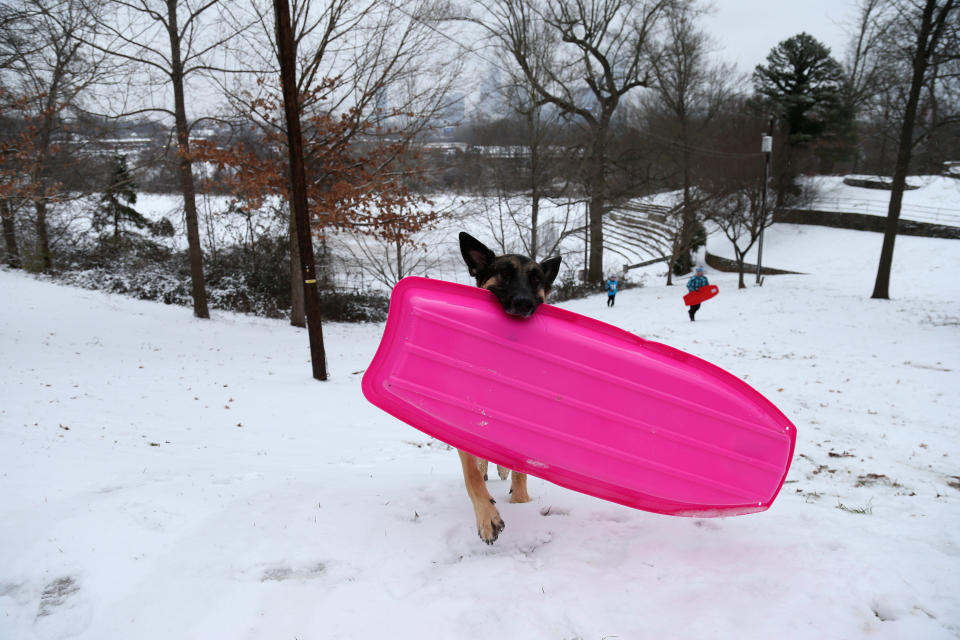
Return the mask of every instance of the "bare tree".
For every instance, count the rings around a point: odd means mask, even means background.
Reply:
[[[856,27],[850,35],[850,40],[844,63],[847,79],[847,85],[850,96],[849,100],[854,108],[859,109],[874,100],[883,87],[890,84],[895,80],[890,76],[894,69],[882,53],[883,48],[892,25],[889,20],[884,20],[884,10],[888,0],[859,0]]]
[[[561,239],[567,235],[570,223],[570,208],[552,206],[558,200],[569,201],[573,189],[561,169],[577,154],[566,144],[563,124],[558,110],[538,102],[524,74],[515,71],[504,85],[497,89],[510,115],[483,124],[489,134],[479,140],[489,150],[484,156],[485,164],[491,167],[493,175],[489,194],[487,184],[480,185],[485,196],[476,202],[476,212],[486,217],[489,234],[504,253],[521,252],[532,257],[555,255]],[[550,228],[550,233],[545,236],[544,230]],[[564,215],[556,215],[561,208]]]
[[[443,15],[443,3],[433,0],[399,4],[386,0],[296,0],[291,3],[292,26],[297,53],[297,90],[304,119],[332,116],[348,122],[339,142],[343,147],[370,142],[375,135],[398,137],[408,142],[433,123],[446,104],[446,97],[460,63],[455,57],[437,56],[441,42],[435,25]],[[237,83],[235,77],[223,77],[219,82],[238,120],[256,127],[267,136],[275,136],[280,125],[274,114],[279,88],[276,81],[277,55],[269,4],[261,0],[251,0],[244,11],[235,10],[238,25],[251,18],[258,28],[245,33],[243,62],[250,73],[248,82]],[[291,269],[291,325],[304,326],[302,285],[296,267]],[[305,145],[307,165],[322,167],[325,159],[310,156],[311,149],[320,148],[321,129],[306,129]],[[325,225],[321,211],[313,211],[315,227],[322,229]],[[299,264],[298,248],[293,241],[291,265]],[[309,176],[312,182],[328,179],[321,170]]]
[[[557,173],[551,170],[560,147],[557,143],[555,122],[545,111],[542,105],[536,105],[520,87],[512,87],[509,103],[523,122],[524,137],[513,150],[514,161],[508,166],[519,174],[519,180],[528,196],[518,210],[512,191],[506,185],[502,175],[498,181],[502,187],[498,189],[499,210],[506,215],[510,224],[516,231],[524,253],[535,259],[542,249],[539,228],[541,224],[541,208],[552,179]],[[505,167],[502,163],[497,166],[501,174]]]
[[[956,0],[890,0],[885,9],[885,18],[891,21],[888,33],[892,36],[885,48],[886,54],[909,64],[910,83],[901,118],[900,133],[885,231],[872,298],[889,300],[889,286],[894,247],[898,228],[904,190],[914,148],[917,143],[915,132],[918,111],[924,87],[939,74],[960,74],[960,5]]]
[[[90,43],[99,50],[129,63],[134,72],[130,77],[132,86],[121,104],[103,109],[117,117],[149,113],[158,113],[170,118],[173,123],[190,263],[194,315],[199,318],[209,318],[203,268],[203,254],[199,231],[195,179],[192,168],[190,134],[192,125],[199,120],[188,115],[187,94],[192,79],[226,69],[212,60],[237,33],[222,26],[228,24],[217,13],[221,0],[110,0],[110,8],[97,23],[102,36]],[[205,108],[197,100],[190,107]]]
[[[582,223],[582,213],[583,201],[569,196],[562,192],[554,196],[542,196],[538,198],[538,210],[536,218],[536,252],[531,250],[534,235],[532,227],[534,218],[531,199],[527,192],[511,193],[497,185],[493,195],[481,195],[475,199],[463,202],[459,208],[463,219],[483,220],[488,237],[492,239],[490,246],[502,253],[522,253],[532,256],[537,255],[547,257],[557,255],[564,241],[574,235],[582,235],[585,229]]]
[[[654,62],[659,51],[660,37],[669,10],[683,1],[679,0],[563,0],[552,2],[537,0],[496,0],[490,4],[487,15],[477,18],[491,36],[500,42],[526,77],[538,103],[552,105],[584,126],[586,134],[583,183],[589,197],[589,261],[586,280],[599,284],[603,278],[603,218],[609,207],[608,178],[611,167],[607,153],[613,117],[625,96],[635,89],[652,85]]]
[[[0,59],[3,63],[3,98],[7,108],[4,116],[11,117],[11,105],[23,125],[15,149],[5,149],[19,157],[19,189],[4,189],[6,203],[4,214],[5,235],[12,232],[12,215],[16,207],[10,198],[31,200],[35,211],[37,269],[47,271],[53,265],[47,219],[49,205],[59,198],[54,170],[64,136],[66,119],[79,108],[81,93],[103,74],[103,60],[86,49],[84,42],[92,30],[99,3],[80,0],[24,0],[16,11],[5,6],[1,17],[3,41]],[[4,165],[12,158],[5,152]]]
[[[669,13],[668,34],[662,52],[654,68],[656,78],[655,91],[647,106],[656,118],[661,135],[671,138],[665,155],[678,170],[682,195],[679,222],[674,228],[667,273],[667,285],[672,284],[673,273],[686,273],[691,267],[690,253],[699,238],[705,237],[695,202],[695,187],[697,180],[697,150],[706,146],[710,126],[732,92],[731,86],[736,76],[732,65],[712,62],[710,38],[695,24],[700,11],[691,5],[684,5]]]
[[[444,259],[431,239],[427,240],[424,234],[415,234],[405,242],[398,236],[391,238],[363,233],[353,232],[342,238],[338,238],[337,246],[349,256],[351,264],[360,273],[370,276],[372,280],[388,288],[395,286],[402,278],[413,275],[428,275],[430,271],[439,267]]]
[[[539,255],[550,256],[556,251],[560,237],[566,233],[568,220],[550,219],[547,224],[562,224],[561,232],[553,234],[553,245],[543,250],[540,232],[542,203],[549,193],[569,193],[567,186],[557,190],[554,185],[560,177],[557,165],[571,153],[563,144],[562,114],[555,106],[542,102],[536,87],[547,82],[546,70],[535,63],[528,69],[538,80],[533,82],[527,72],[515,67],[510,68],[508,82],[501,90],[506,104],[522,125],[514,147],[515,162],[511,164],[511,170],[519,174],[519,184],[529,195],[529,206],[523,205],[519,212],[508,189],[502,189],[498,197],[500,214],[506,213],[516,231],[524,253],[535,259]],[[496,52],[510,56],[501,40]],[[504,185],[508,182],[500,178],[497,183]]]
[[[22,262],[17,241],[13,204],[9,198],[2,198],[0,201],[0,221],[2,221],[2,230],[4,237],[4,244],[7,266],[11,268],[21,268]]]
[[[706,197],[702,205],[709,220],[715,224],[733,245],[739,274],[738,289],[746,288],[744,277],[745,269],[745,256],[757,241],[764,229],[772,224],[772,217],[763,215],[761,200],[762,183],[754,179],[746,179],[741,181],[733,180],[721,186],[721,190]]]

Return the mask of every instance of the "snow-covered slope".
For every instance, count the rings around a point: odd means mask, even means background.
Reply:
[[[960,226],[960,180],[945,176],[922,175],[908,177],[908,186],[915,187],[904,191],[901,209],[901,219],[955,226]],[[813,200],[805,206],[822,211],[838,211],[879,216],[886,216],[890,198],[890,191],[846,184],[843,176],[818,176],[807,179],[807,184],[813,188]],[[874,176],[848,176],[852,178],[871,181],[883,180]]]
[[[371,407],[360,394],[360,375],[376,348],[382,325],[325,325],[331,381],[311,380],[306,335],[280,322],[224,313],[200,322],[186,310],[65,287],[0,270],[0,638],[168,639],[395,638],[832,638],[955,638],[960,632],[960,437],[960,303],[949,287],[960,266],[960,243],[948,240],[898,238],[892,301],[869,301],[880,234],[776,226],[765,244],[765,262],[810,274],[767,278],[765,286],[737,291],[735,274],[707,274],[722,290],[690,323],[680,300],[683,289],[655,284],[622,292],[611,310],[599,296],[573,302],[567,307],[697,354],[742,377],[775,402],[798,427],[797,455],[780,497],[766,513],[716,520],[675,518],[631,510],[530,479],[532,504],[509,505],[506,482],[490,480],[507,528],[492,548],[478,540],[455,452]]]

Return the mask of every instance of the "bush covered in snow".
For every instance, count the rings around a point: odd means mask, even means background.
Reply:
[[[154,301],[185,306],[192,306],[189,258],[185,251],[174,251],[148,238],[129,237],[116,240],[83,240],[61,247],[52,278],[62,283]],[[206,255],[204,266],[208,303],[212,308],[278,318],[289,314],[291,304],[290,285],[290,268],[287,239],[283,237],[261,237],[253,248],[231,246]],[[388,300],[384,294],[371,291],[345,291],[330,287],[320,291],[321,312],[325,320],[351,322],[382,321],[386,316]]]

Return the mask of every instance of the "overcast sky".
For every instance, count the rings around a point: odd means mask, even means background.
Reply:
[[[834,58],[842,63],[846,47],[846,32],[850,30],[857,13],[855,0],[715,0],[712,14],[704,17],[702,23],[705,30],[715,37],[721,48],[717,53],[725,59],[736,64],[743,73],[750,73],[756,65],[764,62],[769,51],[781,41],[805,31],[829,47]]]

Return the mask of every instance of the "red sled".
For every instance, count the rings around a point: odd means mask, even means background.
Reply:
[[[685,305],[690,306],[701,303],[714,297],[718,294],[718,286],[714,285],[708,285],[684,295],[684,301]]]

